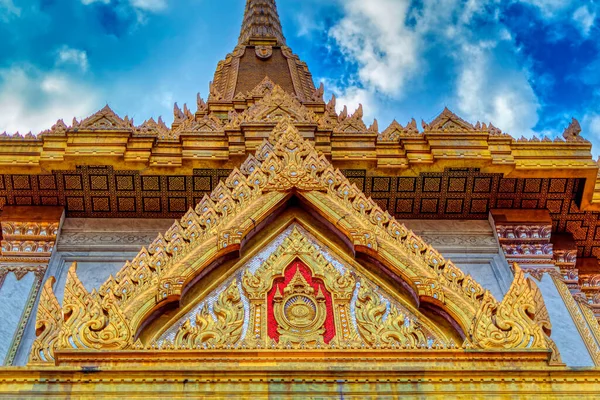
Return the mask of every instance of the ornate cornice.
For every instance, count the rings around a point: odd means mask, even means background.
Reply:
[[[160,120],[151,119],[136,127],[128,117],[122,119],[107,107],[79,123],[76,119],[70,127],[61,120],[49,130],[32,137],[0,135],[0,165],[15,173],[30,174],[34,171],[61,169],[65,162],[76,165],[97,164],[100,156],[103,164],[119,169],[154,169],[159,173],[175,166],[191,173],[194,168],[220,167],[224,161],[251,153],[261,141],[267,137],[280,117],[296,119],[304,136],[313,142],[336,166],[352,160],[353,167],[376,168],[394,169],[398,171],[439,172],[454,164],[478,168],[483,172],[503,173],[513,178],[549,177],[585,179],[581,208],[585,211],[600,210],[600,184],[598,163],[592,159],[590,143],[571,133],[557,140],[517,140],[486,124],[469,124],[446,109],[420,133],[414,120],[405,127],[395,122],[380,133],[375,122],[370,128],[363,122],[361,108],[351,115],[345,110],[338,114],[335,110],[335,100],[324,106],[321,87],[314,94],[321,103],[311,103],[281,89],[267,76],[257,87],[243,96],[225,101],[226,94],[216,96],[219,90],[227,90],[228,84],[214,84],[208,104],[199,97],[196,113],[175,107],[175,122],[170,129]],[[229,58],[229,63],[244,53],[241,49]],[[250,125],[252,129],[239,130],[240,125]],[[314,96],[306,92],[304,98]],[[226,127],[235,128],[230,133]],[[570,132],[577,132],[572,126]]]
[[[441,307],[462,327],[465,338],[464,346],[477,349],[497,348],[502,349],[550,349],[543,327],[535,318],[538,312],[544,315],[545,305],[536,299],[536,286],[515,264],[515,279],[505,298],[500,303],[470,276],[465,274],[383,210],[355,186],[304,138],[289,120],[283,120],[259,149],[214,190],[147,248],[102,285],[98,292],[88,293],[77,277],[75,264],[70,270],[63,307],[64,318],[59,315],[40,315],[41,319],[54,320],[52,331],[39,330],[32,361],[38,361],[36,354],[45,351],[50,354],[56,350],[89,348],[108,349],[144,348],[149,345],[133,341],[133,337],[153,311],[179,299],[186,288],[206,267],[227,253],[237,253],[247,236],[293,193],[305,199],[309,205],[338,228],[354,246],[354,251],[370,254],[412,286],[420,301]],[[41,301],[50,304],[54,302],[52,290],[46,290]],[[502,326],[512,326],[508,331]]]

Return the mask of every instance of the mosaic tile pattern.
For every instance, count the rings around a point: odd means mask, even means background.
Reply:
[[[418,177],[369,176],[366,170],[344,170],[345,175],[378,204],[398,218],[409,219],[421,218],[430,219],[487,219],[490,208],[506,208],[547,209],[552,213],[554,232],[571,232],[579,245],[579,257],[600,256],[600,228],[598,224],[599,212],[581,212],[577,205],[578,194],[584,183],[581,179],[556,178],[548,179],[537,178],[525,179],[503,178],[501,174],[485,174],[476,169],[449,169],[442,173],[423,173]],[[5,205],[64,205],[69,217],[118,218],[178,218],[204,196],[214,189],[220,180],[226,178],[231,171],[224,169],[196,169],[191,176],[172,176],[142,175],[137,171],[119,171],[105,166],[83,166],[69,171],[55,171],[49,175],[0,175],[0,209]]]

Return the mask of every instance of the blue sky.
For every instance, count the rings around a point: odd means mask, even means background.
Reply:
[[[514,136],[560,135],[572,116],[580,120],[584,136],[595,143],[595,155],[600,153],[600,2],[591,0],[414,0],[278,0],[278,7],[288,44],[309,66],[316,82],[324,81],[327,95],[337,94],[339,107],[347,103],[351,111],[362,102],[367,124],[377,117],[381,130],[395,118],[403,125],[413,117],[430,121],[446,106],[469,121],[490,122]],[[38,132],[49,127],[60,117],[69,123],[73,117],[84,118],[108,103],[121,116],[127,114],[140,124],[146,119],[162,115],[166,122],[172,121],[173,102],[194,104],[197,91],[205,97],[217,63],[235,46],[246,0],[0,0],[0,119],[0,131]]]

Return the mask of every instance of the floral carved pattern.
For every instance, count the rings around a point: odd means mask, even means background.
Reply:
[[[203,346],[208,346],[212,347],[218,345],[232,344],[237,342],[241,337],[244,319],[244,309],[237,283],[235,279],[224,292],[219,297],[214,306],[214,312],[216,319],[212,317],[206,305],[196,316],[194,326],[189,319],[183,325],[176,334],[175,345],[181,348],[197,348]]]
[[[246,237],[290,195],[295,194],[335,225],[354,247],[355,252],[365,252],[378,259],[413,287],[420,300],[428,300],[448,309],[463,329],[468,344],[474,348],[548,349],[543,330],[536,320],[537,309],[531,284],[517,267],[513,285],[502,302],[498,302],[471,277],[467,275],[392,217],[354,185],[301,135],[291,119],[284,117],[277,125],[271,134],[245,162],[187,213],[168,230],[123,267],[121,271],[107,280],[97,292],[87,293],[71,268],[63,308],[64,318],[56,346],[60,348],[90,348],[117,349],[132,346],[132,332],[137,331],[157,305],[177,301],[186,287],[207,266],[228,252],[237,252]],[[334,272],[317,252],[296,235],[252,276],[247,274],[242,278],[243,287],[251,303],[263,299],[274,274],[279,274],[296,257],[305,257],[315,276],[322,279],[337,304],[336,331],[342,332],[342,314],[347,318],[347,305],[356,284],[353,277]],[[382,325],[378,340],[390,343],[418,343],[417,327],[403,324],[401,313],[391,309],[388,317],[379,321],[377,312],[363,314],[363,321]],[[357,335],[347,328],[340,338],[350,341]],[[364,294],[365,310],[378,306]],[[208,329],[210,322],[205,315],[199,325]],[[370,341],[374,340],[366,327],[362,334]],[[52,344],[44,342],[40,347],[50,348]],[[203,337],[199,329],[193,336]],[[190,338],[185,346],[197,341]]]

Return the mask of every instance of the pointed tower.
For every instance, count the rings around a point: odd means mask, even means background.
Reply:
[[[240,36],[236,48],[222,61],[218,65],[211,88],[209,102],[217,102],[223,105],[234,100],[242,100],[267,77],[275,84],[279,85],[287,92],[294,95],[302,102],[314,102],[316,90],[310,73],[306,64],[287,47],[276,5],[274,0],[247,0]]]
[[[286,44],[276,7],[275,0],[247,0],[245,12],[238,44],[242,45],[271,43],[273,45],[285,46]]]

